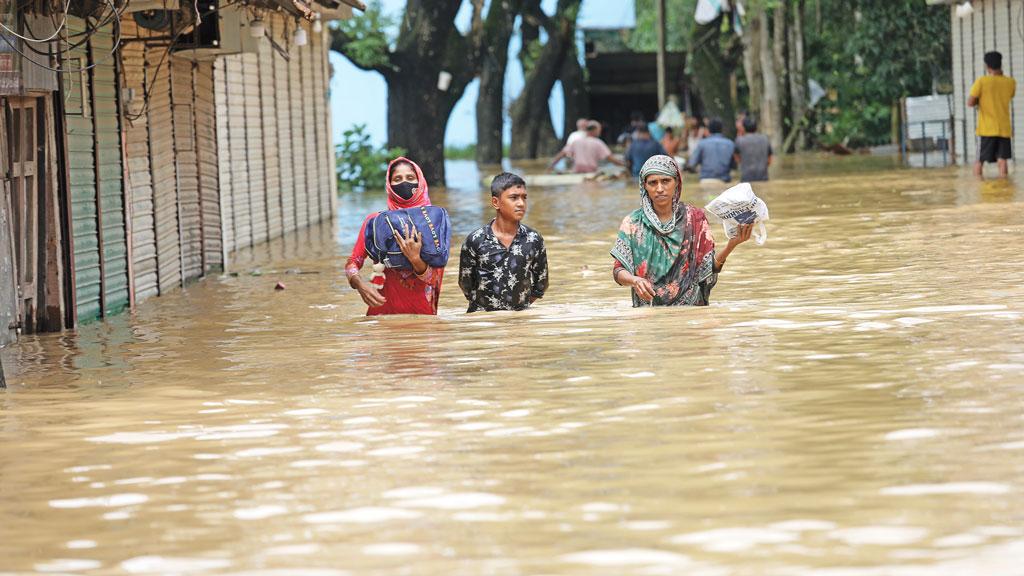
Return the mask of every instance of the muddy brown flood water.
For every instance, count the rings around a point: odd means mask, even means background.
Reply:
[[[70,334],[29,337],[3,352],[10,389],[0,392],[0,573],[373,575],[664,574],[711,575],[1003,575],[1024,573],[1024,191],[1012,182],[979,182],[959,170],[894,170],[891,159],[805,157],[787,160],[773,182],[756,187],[773,212],[766,246],[744,245],[733,254],[707,309],[635,309],[610,276],[608,251],[620,219],[638,204],[635,185],[624,182],[531,190],[528,223],[547,235],[552,281],[548,296],[524,314],[467,314],[456,281],[458,248],[446,275],[439,318],[365,318],[363,304],[342,279],[343,263],[362,215],[383,204],[375,195],[343,198],[339,221],[236,257],[235,272],[141,304],[137,313]],[[490,216],[470,168],[463,187],[431,194],[454,215],[456,244]],[[683,197],[701,206],[715,193],[690,180]]]

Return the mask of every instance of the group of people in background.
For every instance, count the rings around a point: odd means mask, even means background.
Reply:
[[[568,136],[564,147],[552,160],[550,167],[554,169],[561,160],[566,158],[572,161],[572,171],[576,173],[594,173],[604,161],[625,167],[633,177],[638,177],[646,161],[655,156],[662,155],[678,159],[687,171],[698,172],[703,183],[728,183],[732,178],[732,171],[738,169],[741,182],[768,181],[768,169],[772,162],[773,152],[769,138],[759,132],[756,118],[748,114],[741,114],[736,123],[737,138],[733,140],[723,134],[723,124],[720,119],[712,118],[702,121],[694,117],[687,118],[678,135],[673,127],[664,127],[645,121],[642,115],[634,114],[630,123],[616,141],[625,151],[620,158],[601,137],[602,127],[600,122],[590,119],[578,119],[577,129]]]
[[[682,172],[675,158],[658,154],[646,159],[639,171],[640,207],[624,219],[610,253],[613,259],[611,271],[615,282],[630,289],[634,306],[707,305],[718,274],[733,249],[750,238],[753,225],[744,225],[723,250],[717,252],[704,211],[681,201]],[[550,281],[545,241],[539,232],[523,224],[527,209],[526,182],[520,176],[505,172],[493,178],[490,189],[494,219],[467,236],[460,251],[458,283],[469,304],[467,312],[523,310],[545,295]],[[366,216],[344,270],[350,285],[368,306],[367,315],[406,314],[437,314],[445,267],[428,265],[421,256],[425,236],[414,226],[403,226],[392,233],[409,266],[402,268],[385,268],[379,282],[365,280],[360,272],[370,254],[364,236],[379,212]],[[427,183],[418,164],[402,156],[389,163],[385,184],[388,211],[411,210],[431,205]],[[573,146],[595,136],[587,125],[587,135],[578,137]]]

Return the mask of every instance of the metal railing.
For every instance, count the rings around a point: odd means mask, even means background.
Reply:
[[[952,119],[904,123],[901,133],[900,151],[906,165],[926,168],[931,167],[944,167],[956,162],[956,152],[953,148],[955,137]],[[965,148],[963,156],[967,157]]]

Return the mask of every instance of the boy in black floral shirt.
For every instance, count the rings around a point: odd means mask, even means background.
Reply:
[[[537,299],[542,298],[548,286],[548,266],[544,241],[540,234],[521,223],[527,208],[527,193],[524,180],[515,174],[503,173],[494,178],[491,185],[492,205],[496,211],[496,217],[491,223],[476,230],[468,236],[462,248],[460,259],[459,285],[469,302],[468,312],[507,310],[524,310]]]

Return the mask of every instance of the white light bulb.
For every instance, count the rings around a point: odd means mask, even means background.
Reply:
[[[312,31],[318,34],[322,33],[323,27],[321,20],[320,14],[317,14],[312,27]]]
[[[295,46],[303,46],[307,45],[308,41],[308,37],[307,33],[304,28],[299,27],[296,30],[293,37],[293,42]]]
[[[249,28],[250,36],[253,38],[262,38],[265,34],[265,25],[262,20],[257,19],[250,22]]]

